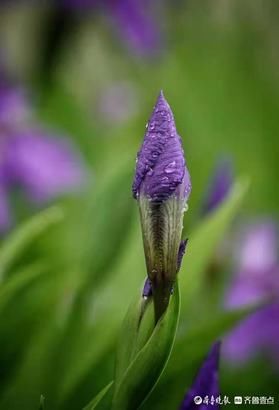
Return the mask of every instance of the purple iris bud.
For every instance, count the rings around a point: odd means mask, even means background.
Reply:
[[[270,300],[270,304],[260,309],[241,322],[225,339],[223,349],[225,357],[235,365],[240,364],[254,357],[260,352],[264,353],[271,358],[279,367],[279,306],[278,302],[279,298],[279,271],[278,248],[278,231],[276,226],[273,221],[268,220],[266,221],[260,221],[245,228],[238,240],[238,245],[236,249],[235,262],[236,274],[226,295],[225,306],[229,309],[233,309]]]
[[[136,171],[133,186],[133,194],[136,199],[141,195],[148,197],[150,201],[159,203],[164,201],[172,196],[181,197],[186,203],[191,191],[191,185],[189,173],[186,166],[181,139],[176,130],[173,114],[164,96],[162,90],[159,95],[151,117],[147,125],[147,129],[142,146],[137,156],[137,160]]]
[[[209,184],[208,190],[206,196],[203,206],[203,214],[206,214],[212,211],[220,205],[226,198],[229,193],[233,183],[234,178],[233,175],[232,161],[228,158],[221,160],[217,165],[212,178]]]
[[[220,396],[219,377],[218,372],[220,353],[220,348],[221,344],[218,340],[212,347],[208,355],[199,371],[193,384],[190,389],[186,394],[182,404],[180,410],[190,410],[198,408],[202,410],[211,409],[215,409],[220,408],[220,403],[218,403],[218,397]],[[203,403],[204,397],[208,397],[209,403]],[[210,403],[211,398],[213,397],[212,403]],[[200,402],[196,401],[200,398]]]
[[[187,207],[187,201],[191,191],[191,185],[189,173],[186,166],[181,140],[177,132],[172,112],[161,91],[150,119],[147,125],[147,129],[142,146],[137,156],[136,170],[132,189],[134,197],[138,200],[140,212],[147,271],[148,276],[151,282],[155,307],[155,314],[158,319],[168,305],[170,295],[182,257],[185,245],[181,243],[181,236],[183,225],[183,214]]]
[[[68,192],[75,190],[81,186],[83,180],[83,176],[81,164],[68,142],[61,139],[55,139],[40,131],[36,130],[29,130],[17,135],[13,135],[6,139],[5,154],[5,160],[3,165],[6,176],[11,184],[21,186],[27,194],[28,198],[36,202],[44,202],[62,193]]]

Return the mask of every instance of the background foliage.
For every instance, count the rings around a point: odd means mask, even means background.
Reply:
[[[18,226],[1,238],[0,257],[0,409],[39,409],[40,395],[45,395],[45,409],[81,409],[105,386],[113,379],[116,342],[126,310],[144,282],[145,269],[137,207],[131,196],[131,186],[135,156],[144,134],[145,125],[159,90],[163,89],[175,115],[178,130],[182,137],[193,188],[184,223],[185,236],[190,238],[180,274],[181,317],[177,336],[171,358],[159,383],[144,405],[144,409],[177,409],[201,361],[212,342],[226,332],[244,314],[242,310],[227,314],[222,307],[223,295],[232,273],[230,254],[212,278],[209,269],[220,242],[231,229],[233,221],[240,221],[246,217],[277,216],[279,205],[278,176],[278,121],[279,103],[278,4],[274,1],[190,1],[163,2],[157,24],[163,34],[160,54],[145,57],[128,50],[103,14],[81,13],[74,19],[61,44],[50,44],[51,58],[47,54],[46,40],[52,29],[54,8],[45,6],[36,7],[25,2],[1,7],[0,22],[0,47],[5,51],[10,71],[31,93],[37,119],[56,134],[68,135],[81,153],[88,172],[87,188],[78,195],[58,199],[48,208],[27,217],[18,211],[24,206],[15,197],[13,206],[18,214]],[[223,394],[278,395],[278,371],[260,355],[256,360],[236,369],[221,361],[221,385]],[[237,181],[225,202],[212,215],[201,217],[201,209],[209,177],[217,160],[224,155],[232,156]],[[125,116],[117,120],[101,110],[102,97],[116,84],[130,90],[122,103]],[[105,399],[98,408],[105,407]]]

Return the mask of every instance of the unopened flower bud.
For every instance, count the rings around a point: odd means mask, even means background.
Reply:
[[[182,258],[183,250],[180,246],[183,223],[183,214],[187,207],[187,201],[191,191],[191,185],[189,173],[186,164],[180,136],[177,133],[173,114],[161,91],[148,124],[142,147],[137,156],[137,162],[133,188],[133,195],[138,200],[140,213],[144,247],[148,276],[151,282],[157,320],[167,307],[171,291],[181,261],[179,250]]]

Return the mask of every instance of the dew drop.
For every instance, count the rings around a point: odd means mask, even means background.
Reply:
[[[187,212],[188,208],[188,204],[186,203],[182,210],[182,213]]]
[[[153,151],[151,155],[152,155],[152,158],[157,158],[159,155],[158,151]]]
[[[164,170],[167,174],[173,173],[175,170],[176,165],[176,161],[173,161],[167,165]]]
[[[153,174],[153,170],[151,167],[147,173],[147,175],[152,176]]]
[[[166,183],[169,182],[169,178],[166,176],[162,178],[161,181],[162,183]]]

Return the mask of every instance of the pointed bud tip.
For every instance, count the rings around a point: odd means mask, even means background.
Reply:
[[[161,90],[158,97],[149,121],[147,125],[147,130],[145,135],[143,144],[137,156],[137,160],[136,171],[133,186],[133,196],[137,199],[140,194],[147,196],[151,201],[161,202],[167,199],[174,194],[180,195],[180,186],[185,183],[187,189],[184,190],[184,197],[187,199],[190,193],[190,179],[189,174],[185,167],[185,162],[181,139],[177,133],[172,111]]]

